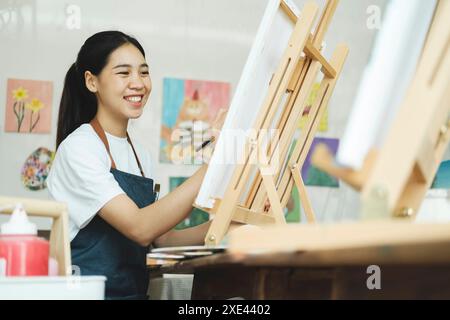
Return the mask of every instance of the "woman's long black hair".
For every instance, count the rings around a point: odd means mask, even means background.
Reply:
[[[103,31],[95,34],[86,40],[79,52],[76,61],[69,69],[66,75],[59,109],[56,144],[57,149],[62,141],[70,134],[81,125],[85,123],[89,123],[95,116],[97,112],[97,100],[95,94],[89,91],[86,87],[84,73],[88,71],[95,75],[99,75],[107,63],[111,53],[121,46],[128,43],[133,45],[145,56],[144,49],[136,39],[119,31]]]

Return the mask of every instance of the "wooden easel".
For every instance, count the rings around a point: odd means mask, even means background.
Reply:
[[[295,27],[278,68],[272,78],[261,110],[253,127],[256,137],[249,138],[243,161],[235,169],[231,180],[222,199],[216,199],[213,209],[200,208],[215,216],[205,239],[205,245],[218,245],[228,229],[230,221],[260,225],[282,225],[286,223],[282,209],[288,202],[294,183],[298,189],[300,198],[309,222],[315,222],[314,216],[301,175],[301,169],[311,145],[322,115],[332,94],[348,53],[348,48],[344,45],[338,45],[330,62],[321,53],[323,40],[338,4],[338,0],[329,0],[313,35],[311,31],[318,11],[318,6],[311,2],[305,5],[299,18],[284,0],[280,0],[280,7],[295,24]],[[316,100],[311,109],[307,123],[290,156],[288,154],[297,126],[305,108],[307,99],[320,70],[324,74]],[[282,101],[286,101],[282,106],[282,112],[276,127],[280,135],[267,144],[263,141],[264,137],[260,133],[269,128]],[[272,170],[276,161],[276,156],[284,161],[283,165]],[[265,158],[254,165],[262,148]],[[270,202],[271,207],[269,212],[263,211],[267,198]],[[285,93],[288,97],[283,100]],[[245,199],[241,201],[244,193]]]
[[[354,170],[339,167],[333,164],[333,157],[324,145],[318,146],[311,160],[315,166],[349,184],[362,193],[362,200],[363,218],[370,219],[394,217],[413,218],[416,214],[424,197],[432,182],[450,140],[450,19],[450,1],[439,1],[423,52],[414,78],[407,93],[397,117],[388,134],[385,142],[381,149],[370,151],[361,170]]]

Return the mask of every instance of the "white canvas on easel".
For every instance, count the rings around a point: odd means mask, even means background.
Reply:
[[[222,198],[233,173],[233,169],[236,163],[242,156],[247,135],[247,130],[251,128],[255,121],[261,107],[272,76],[276,70],[287,45],[295,25],[288,15],[278,9],[280,5],[280,0],[270,0],[267,6],[255,40],[243,71],[219,138],[202,185],[195,202],[197,206],[205,208],[213,208],[215,199]],[[291,2],[287,2],[293,12],[299,12],[298,8]]]

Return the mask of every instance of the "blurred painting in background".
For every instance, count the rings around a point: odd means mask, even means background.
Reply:
[[[337,153],[339,145],[339,140],[331,138],[315,138],[312,144],[309,152],[304,164],[302,168],[302,177],[306,186],[312,186],[328,187],[339,188],[339,180],[329,175],[315,167],[311,163],[311,157],[317,144],[325,144],[334,156]]]
[[[202,159],[196,159],[195,149],[211,138],[211,124],[218,112],[221,108],[228,109],[230,101],[230,83],[208,81],[186,80],[170,78],[163,79],[163,100],[161,134],[160,151],[160,162],[164,163],[183,164],[203,164]]]
[[[445,189],[449,190],[450,188],[450,160],[441,163],[433,183],[432,185],[432,189]]]
[[[185,219],[176,226],[175,229],[178,230],[184,229],[190,227],[196,226],[203,223],[208,221],[209,219],[209,214],[199,209],[195,208],[194,208],[188,218]],[[189,178],[185,177],[170,177],[169,180],[169,190],[172,191],[180,185],[187,179]]]
[[[316,100],[318,92],[320,88],[320,83],[315,83],[309,96],[304,110],[301,119],[300,119],[298,128],[302,130],[305,126],[309,116],[310,111],[313,105]],[[328,109],[325,109],[322,116],[317,129],[320,132],[324,132],[328,131],[328,121],[329,117],[328,113]]]

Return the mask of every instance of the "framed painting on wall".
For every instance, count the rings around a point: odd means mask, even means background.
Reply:
[[[163,104],[161,134],[160,151],[160,162],[164,163],[183,164],[203,164],[202,159],[196,158],[195,150],[211,137],[211,125],[217,114],[220,109],[227,109],[229,105],[230,93],[230,84],[222,82],[191,80],[186,80],[170,78],[163,79]]]
[[[5,112],[5,132],[28,133],[50,133],[51,129],[51,115],[53,88],[52,82],[46,81],[8,79],[7,84],[7,98]]]

